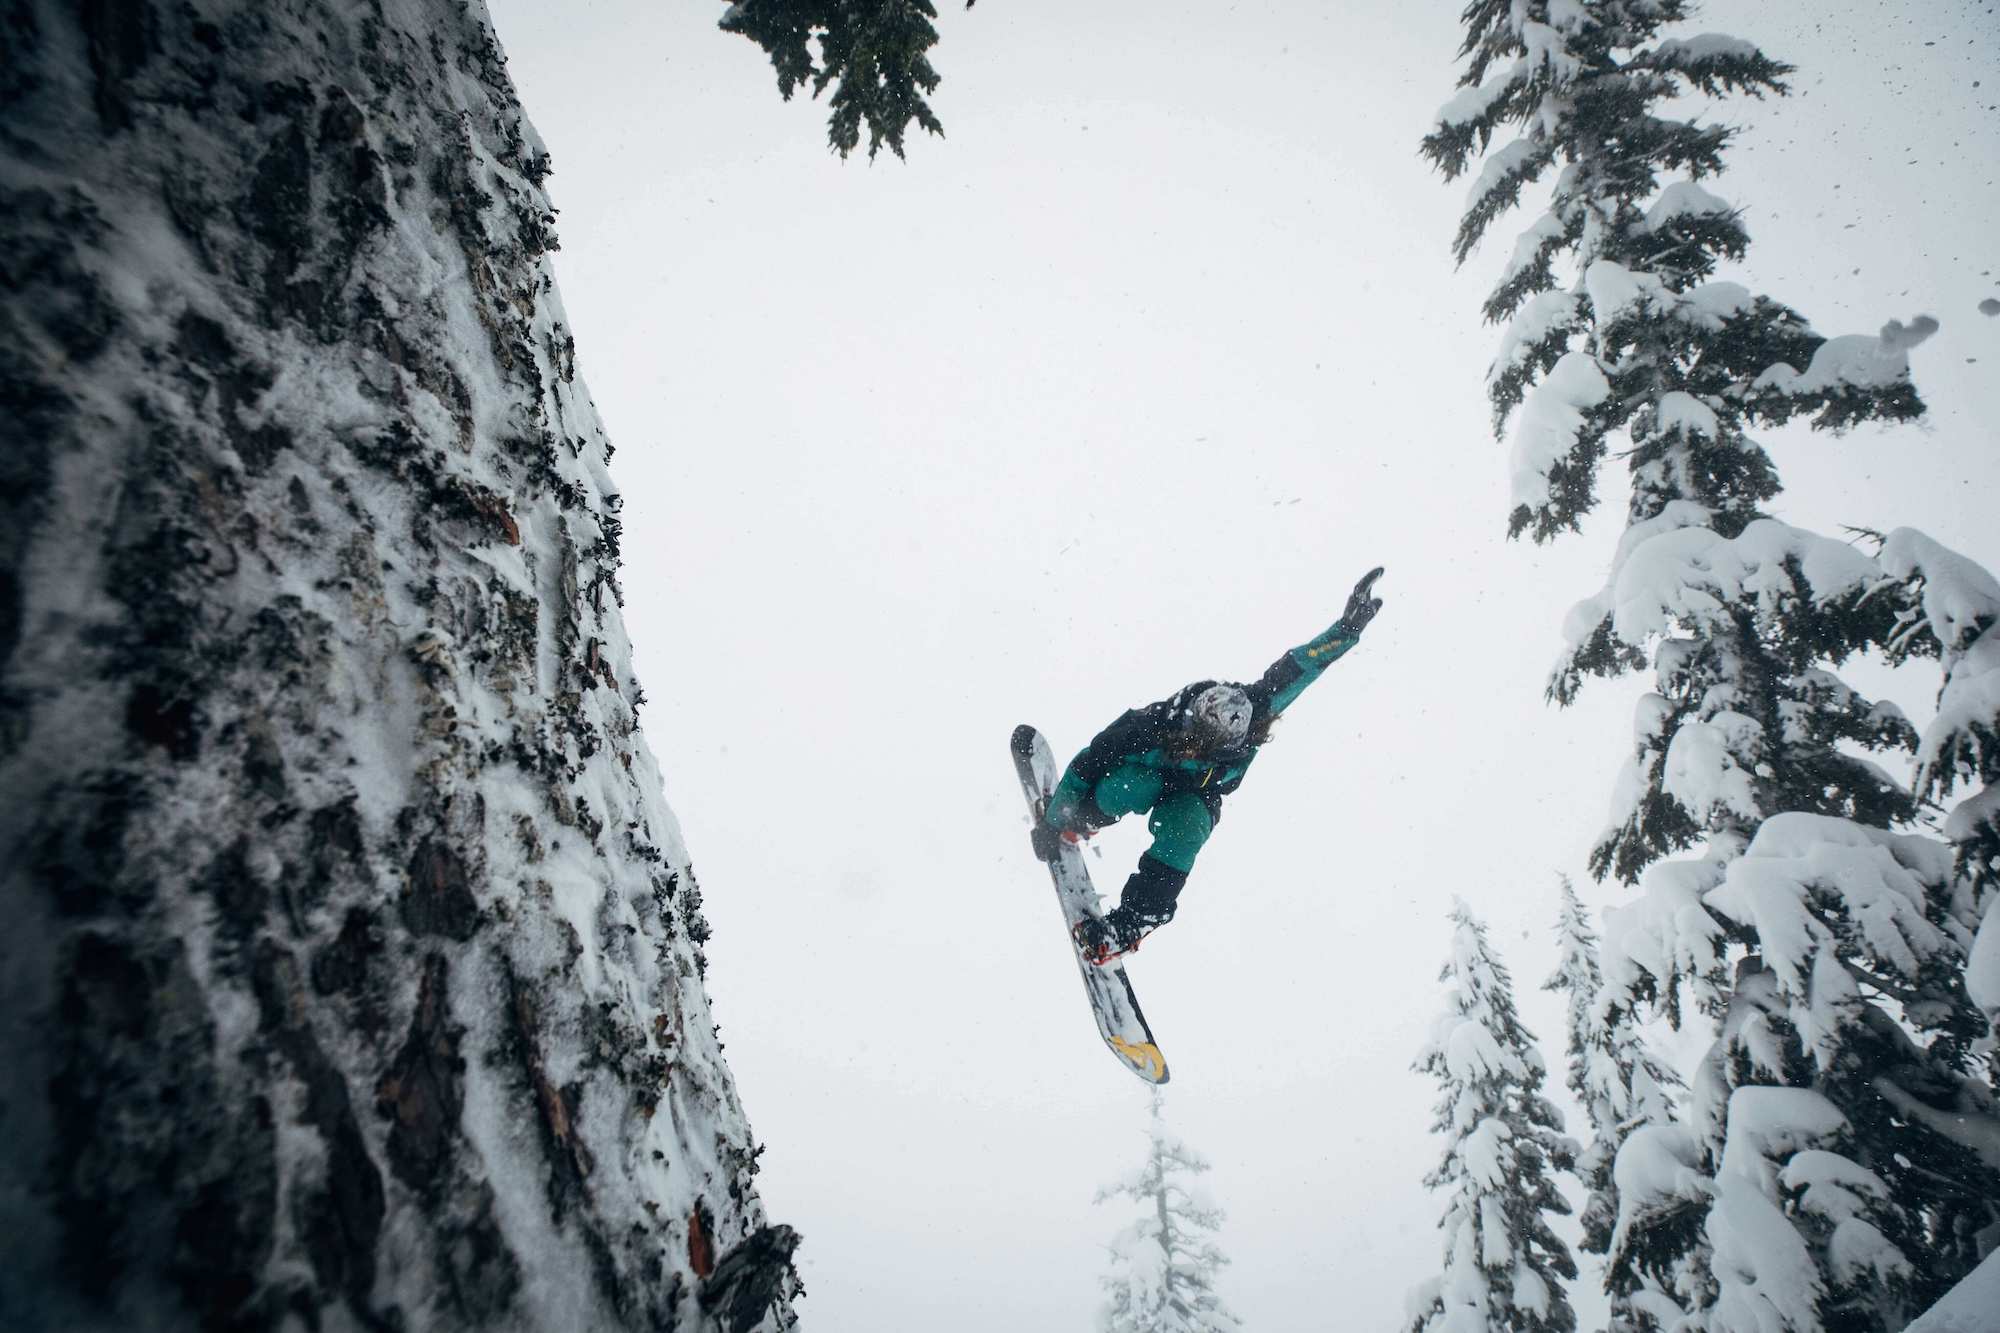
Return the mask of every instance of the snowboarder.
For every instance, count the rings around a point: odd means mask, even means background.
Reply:
[[[1219,821],[1222,797],[1235,791],[1278,715],[1333,662],[1349,650],[1383,604],[1369,590],[1384,569],[1376,567],[1356,584],[1341,619],[1320,635],[1284,655],[1253,684],[1196,681],[1162,701],[1128,711],[1098,734],[1065,770],[1031,836],[1037,857],[1047,862],[1055,855],[1059,839],[1077,842],[1128,814],[1146,810],[1153,841],[1123,888],[1118,906],[1101,917],[1085,917],[1073,931],[1085,960],[1099,964],[1134,950],[1145,936],[1171,919],[1197,854]]]

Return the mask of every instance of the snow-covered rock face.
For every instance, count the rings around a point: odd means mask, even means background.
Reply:
[[[0,849],[10,921],[0,952],[8,1058],[0,1088],[0,1321],[12,1327],[273,1326],[460,1328],[769,1327],[789,1323],[791,1231],[767,1226],[751,1184],[756,1151],[718,1050],[701,980],[699,893],[644,739],[617,594],[618,498],[544,254],[553,244],[544,152],[521,114],[481,5],[152,3],[19,6],[0,73],[0,384],[10,425],[0,497]]]

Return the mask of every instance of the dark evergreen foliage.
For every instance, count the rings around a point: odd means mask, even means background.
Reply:
[[[944,128],[925,99],[941,82],[927,55],[937,40],[935,7],[927,0],[738,0],[719,22],[723,30],[751,38],[770,55],[782,96],[788,101],[796,89],[809,84],[815,99],[831,86],[828,144],[844,158],[857,147],[864,122],[869,136],[868,155],[872,160],[883,145],[903,158],[905,134],[912,121],[925,131],[942,136]]]
[[[1465,211],[1453,248],[1462,263],[1529,188],[1557,170],[1547,219],[1530,234],[1483,307],[1489,322],[1509,320],[1532,296],[1557,287],[1556,260],[1567,255],[1581,274],[1599,260],[1658,279],[1665,294],[1676,297],[1710,280],[1719,262],[1741,258],[1749,242],[1736,210],[1695,210],[1651,219],[1647,208],[1671,174],[1696,182],[1721,173],[1730,129],[1662,117],[1657,105],[1687,91],[1781,93],[1791,69],[1743,43],[1654,42],[1660,27],[1683,17],[1684,5],[1637,0],[1589,5],[1589,19],[1563,31],[1556,48],[1531,50],[1508,2],[1479,0],[1465,9],[1467,65],[1459,85],[1478,92],[1476,112],[1444,118],[1421,147],[1449,180],[1461,176],[1506,126],[1522,129]],[[1758,378],[1776,364],[1804,370],[1823,341],[1793,310],[1759,297],[1718,319],[1702,308],[1641,301],[1595,321],[1585,316],[1553,328],[1516,363],[1496,366],[1489,382],[1499,431],[1529,386],[1569,348],[1585,342],[1604,366],[1612,391],[1603,408],[1590,412],[1567,457],[1551,468],[1548,500],[1515,508],[1509,530],[1542,541],[1575,528],[1597,502],[1595,476],[1611,435],[1631,430],[1635,477],[1666,454],[1685,455],[1686,471],[1708,484],[1681,488],[1726,511],[1750,512],[1779,489],[1767,457],[1741,432],[1814,412],[1814,425],[1837,429],[1863,420],[1914,418],[1923,408],[1906,379],[1878,387],[1836,382],[1809,392],[1781,391]],[[1675,389],[1697,396],[1719,411],[1722,429],[1700,440],[1648,421],[1649,408]],[[1548,3],[1525,7],[1548,35]],[[1658,505],[1634,497],[1634,520]],[[1481,86],[1500,61],[1513,70]]]
[[[1934,326],[1887,324],[1878,337],[1823,338],[1792,308],[1720,277],[1749,245],[1738,208],[1709,191],[1732,137],[1727,127],[1669,114],[1672,98],[1783,92],[1791,69],[1737,38],[1664,36],[1689,8],[1679,0],[1476,0],[1465,8],[1464,73],[1421,151],[1451,180],[1480,167],[1452,247],[1461,264],[1504,214],[1546,195],[1483,304],[1485,318],[1509,327],[1487,381],[1496,434],[1515,433],[1511,533],[1543,541],[1578,527],[1600,498],[1599,468],[1614,455],[1630,468],[1629,523],[1604,591],[1573,610],[1549,697],[1568,704],[1585,679],[1653,667],[1655,689],[1641,700],[1612,825],[1590,854],[1592,873],[1646,886],[1630,954],[1605,970],[1618,1005],[1649,1005],[1678,1022],[1684,985],[1718,1025],[1718,1041],[1694,1088],[1690,1127],[1649,1136],[1648,1162],[1682,1182],[1621,1206],[1611,1261],[1618,1282],[1648,1278],[1659,1301],[1730,1328],[1768,1294],[1799,1327],[1891,1330],[1965,1270],[1964,1234],[1992,1224],[1991,1191],[2000,1167],[2000,1121],[1972,1073],[1970,1050],[1987,1026],[1964,986],[1967,948],[1989,892],[2000,838],[1969,804],[1955,821],[1959,876],[1936,841],[1909,833],[1923,797],[2000,768],[1976,721],[1934,742],[1891,704],[1866,699],[1834,673],[1855,654],[1934,655],[1966,681],[2000,655],[1978,647],[2000,615],[2000,583],[1915,533],[1879,539],[1875,556],[1771,519],[1778,470],[1750,431],[1800,420],[1825,430],[1922,414],[1905,355]],[[1764,1226],[1751,1244],[1737,1223],[1772,1208],[1793,1224],[1793,1242]],[[1920,760],[1909,788],[1869,759],[1872,753]]]
[[[1635,1129],[1647,1123],[1672,1123],[1672,1098],[1683,1082],[1645,1043],[1634,1025],[1638,1016],[1627,998],[1606,993],[1598,959],[1598,938],[1580,901],[1565,877],[1558,928],[1560,950],[1557,968],[1543,988],[1567,994],[1568,1063],[1566,1084],[1585,1111],[1592,1138],[1576,1159],[1575,1172],[1588,1193],[1581,1217],[1583,1251],[1604,1256],[1611,1249],[1618,1208],[1613,1169],[1618,1148]],[[1614,1317],[1620,1317],[1619,1303],[1637,1283],[1634,1273],[1615,1268],[1606,1274],[1606,1286],[1614,1294]]]

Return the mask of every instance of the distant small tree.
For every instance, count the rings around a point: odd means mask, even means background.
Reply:
[[[1207,1161],[1167,1131],[1162,1118],[1162,1093],[1153,1090],[1148,1154],[1143,1167],[1097,1192],[1096,1203],[1128,1198],[1141,1206],[1141,1215],[1110,1242],[1111,1270],[1101,1281],[1108,1296],[1099,1317],[1102,1333],[1234,1333],[1241,1322],[1213,1290],[1218,1271],[1229,1262],[1212,1239],[1225,1214],[1192,1180],[1211,1168]]]
[[[1571,1252],[1550,1226],[1549,1217],[1571,1211],[1553,1184],[1553,1169],[1571,1169],[1577,1149],[1563,1134],[1561,1112],[1539,1093],[1546,1065],[1515,1009],[1510,973],[1489,948],[1484,927],[1462,902],[1453,909],[1452,952],[1440,975],[1448,987],[1446,1008],[1414,1068],[1435,1076],[1441,1088],[1433,1129],[1448,1139],[1443,1161],[1424,1181],[1429,1189],[1445,1192],[1443,1271],[1411,1293],[1410,1333],[1469,1333],[1482,1328],[1513,1333],[1571,1333],[1576,1321],[1563,1284],[1578,1274]]]
[[[1567,993],[1568,1064],[1566,1083],[1584,1110],[1592,1134],[1576,1161],[1575,1172],[1588,1194],[1580,1217],[1583,1252],[1611,1256],[1620,1211],[1614,1168],[1620,1148],[1634,1131],[1649,1125],[1674,1124],[1673,1098],[1685,1084],[1650,1048],[1638,1031],[1630,1004],[1604,987],[1598,959],[1598,939],[1567,875],[1562,879],[1562,907],[1558,922],[1560,961],[1543,989]],[[1649,1249],[1644,1226],[1628,1229],[1605,1274],[1605,1287],[1611,1298],[1609,1329],[1614,1333],[1645,1328],[1644,1312],[1635,1306],[1635,1291],[1642,1306],[1659,1294],[1643,1290],[1648,1286],[1640,1261]],[[1658,1215],[1645,1215],[1646,1222],[1660,1222]]]

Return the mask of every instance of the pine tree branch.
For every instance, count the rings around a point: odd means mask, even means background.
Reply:
[[[904,158],[904,136],[911,123],[942,138],[944,130],[925,97],[941,82],[927,55],[937,40],[935,6],[928,0],[737,0],[718,23],[722,30],[750,38],[766,51],[777,74],[781,96],[789,102],[794,91],[810,82],[814,99],[833,86],[827,134],[830,146],[844,159],[858,146],[861,126],[868,128],[871,161],[885,143],[898,158]],[[816,62],[811,46],[816,40],[820,51]]]
[[[1924,1126],[1942,1137],[1971,1151],[1988,1170],[2000,1173],[2000,1118],[1970,1106],[1966,1094],[1961,1092],[1957,1105],[1949,1109],[1940,1109],[1920,1100],[1886,1075],[1872,1080],[1870,1085],[1902,1115]]]

